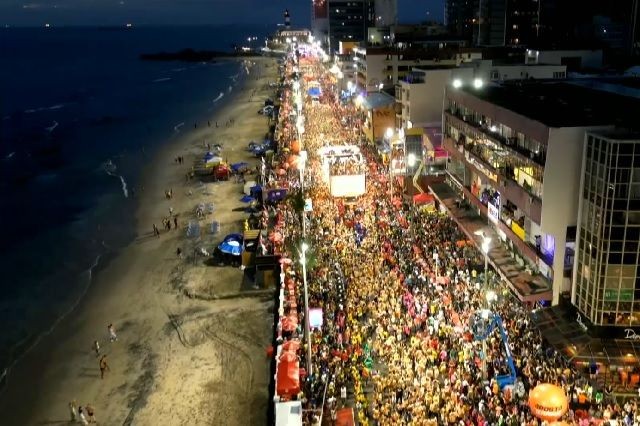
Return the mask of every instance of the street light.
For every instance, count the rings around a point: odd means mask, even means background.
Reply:
[[[387,128],[385,132],[385,136],[387,139],[391,139],[391,136],[392,138],[394,132],[393,129],[389,127],[390,128]]]
[[[485,258],[484,273],[484,286],[486,290],[488,286],[488,253],[490,249],[491,238],[486,236],[484,231],[480,230],[474,233],[474,234],[482,237],[482,241],[481,248]]]
[[[384,85],[385,84],[381,83],[378,85],[379,92],[383,89]]]
[[[475,78],[473,81],[473,85],[475,89],[479,89],[483,87],[483,83],[482,79],[478,78]]]
[[[452,83],[453,87],[457,89],[461,87],[462,87],[462,81],[459,79],[454,79]]]
[[[311,337],[310,326],[309,309],[308,286],[307,282],[306,259],[306,253],[310,246],[304,241],[301,246],[301,259],[300,261],[302,265],[303,275],[303,284],[305,304],[304,303],[305,313],[305,331],[307,346],[307,367],[308,377],[312,376],[312,366],[311,359],[312,355],[311,346]]]
[[[407,157],[407,162],[410,167],[411,167],[415,166],[417,159],[415,154],[414,153],[410,153]]]

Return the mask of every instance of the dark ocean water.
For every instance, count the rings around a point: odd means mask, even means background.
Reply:
[[[130,189],[136,187],[141,168],[158,148],[206,117],[222,104],[246,75],[239,61],[223,61],[211,64],[139,61],[138,54],[146,52],[173,51],[185,48],[229,50],[231,43],[239,43],[249,35],[266,35],[266,29],[227,27],[173,27],[169,28],[96,29],[87,28],[32,29],[0,29],[0,229],[0,322],[5,330],[0,336],[0,371],[77,303],[90,285],[95,268],[133,239],[133,214],[137,202]]]

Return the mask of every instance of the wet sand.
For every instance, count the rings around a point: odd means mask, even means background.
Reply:
[[[99,425],[265,425],[268,403],[269,363],[264,351],[271,341],[273,303],[271,292],[249,294],[241,289],[243,273],[237,268],[205,265],[203,257],[194,258],[194,249],[203,247],[211,251],[227,232],[241,232],[245,213],[233,210],[244,206],[240,201],[243,185],[234,181],[206,183],[197,178],[187,181],[185,175],[206,151],[204,142],[223,144],[223,158],[231,163],[241,161],[258,164],[244,148],[250,140],[261,141],[268,128],[267,119],[257,113],[265,98],[273,96],[267,84],[277,80],[277,66],[274,59],[256,58],[246,81],[211,119],[211,128],[204,121],[195,129],[187,123],[179,136],[165,146],[145,167],[142,182],[137,191],[137,238],[97,273],[93,285],[80,305],[13,368],[0,398],[0,423],[4,425],[44,425],[67,424],[70,419],[68,403],[75,399],[79,405],[91,404]],[[106,354],[110,370],[100,379],[99,361],[92,344],[95,339],[100,340],[101,354]],[[168,216],[170,207],[178,214],[179,230],[165,231],[162,226],[162,218]],[[199,202],[214,202],[215,212],[200,220],[194,214]],[[202,234],[199,239],[186,238],[187,221],[200,221]],[[118,341],[110,343],[106,325],[114,323]],[[221,231],[214,236],[207,230],[212,220],[220,221]],[[153,222],[162,230],[159,238],[152,235]],[[165,199],[164,192],[172,187],[172,200]],[[176,164],[175,156],[184,156],[185,164]],[[231,116],[235,118],[234,126],[224,126]],[[184,252],[180,260],[176,253],[178,246]]]

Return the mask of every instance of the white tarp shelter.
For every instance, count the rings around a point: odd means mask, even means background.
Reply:
[[[275,426],[302,426],[302,407],[300,401],[291,401],[287,402],[280,402],[275,404]]]

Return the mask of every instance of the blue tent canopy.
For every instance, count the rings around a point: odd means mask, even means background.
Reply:
[[[318,87],[312,87],[308,89],[308,94],[313,97],[322,95],[321,94],[321,89]]]
[[[239,163],[234,163],[230,166],[232,170],[232,171],[237,173],[240,169],[247,167],[248,167],[248,163],[244,162],[237,162]]]
[[[246,203],[250,203],[255,201],[257,200],[253,197],[249,195],[244,195],[240,200],[241,202]]]
[[[238,256],[241,254],[242,250],[243,235],[236,233],[226,235],[223,242],[218,245],[218,249],[223,253]]]

